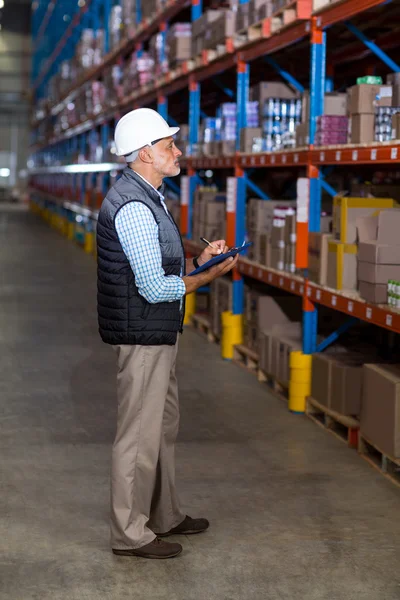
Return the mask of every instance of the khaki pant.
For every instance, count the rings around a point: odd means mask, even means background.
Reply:
[[[111,498],[111,544],[114,549],[139,548],[151,542],[156,537],[154,532],[163,533],[182,522],[186,516],[181,512],[175,488],[174,447],[179,427],[179,409],[178,392],[175,368],[178,343],[174,346],[134,346],[124,345],[114,346],[118,359],[117,391],[118,399],[118,411],[117,430],[112,453]]]

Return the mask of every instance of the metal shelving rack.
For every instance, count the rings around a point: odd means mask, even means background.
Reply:
[[[72,150],[84,146],[93,128],[100,126],[104,147],[108,139],[109,127],[125,111],[154,102],[163,115],[168,116],[168,96],[181,90],[189,89],[189,154],[182,162],[187,179],[181,181],[181,227],[188,253],[198,253],[199,247],[191,238],[191,220],[194,191],[198,181],[196,171],[206,168],[232,170],[227,180],[227,240],[229,244],[240,244],[244,239],[246,190],[249,181],[245,170],[252,168],[304,168],[310,181],[309,218],[307,226],[298,232],[298,244],[308,245],[308,231],[320,231],[320,212],[322,187],[334,193],[324,182],[320,169],[323,165],[354,165],[398,164],[400,160],[400,142],[315,148],[313,144],[317,117],[323,113],[324,94],[330,84],[326,80],[326,40],[328,28],[384,4],[389,9],[386,0],[343,0],[324,7],[308,19],[297,21],[272,34],[269,18],[262,25],[262,37],[235,49],[232,44],[227,45],[225,54],[212,57],[206,52],[165,75],[154,85],[135,90],[115,107],[77,125],[61,136],[53,137],[40,144],[33,144],[32,153],[35,158],[45,151],[52,153],[55,163],[67,160]],[[310,146],[281,152],[246,155],[237,152],[232,156],[213,158],[198,158],[192,155],[200,121],[201,83],[230,69],[236,69],[237,130],[246,126],[245,110],[249,86],[249,72],[252,61],[293,45],[308,38],[310,42]],[[165,31],[165,24],[191,4],[191,16],[194,21],[202,15],[202,0],[169,0],[163,13],[155,14],[151,22],[140,21],[140,6],[136,17],[139,24],[136,30],[117,47],[108,52],[108,20],[112,0],[81,0],[68,27],[61,32],[54,26],[53,35],[59,40],[54,50],[39,71],[38,66],[43,60],[43,32],[60,18],[54,1],[48,4],[40,0],[32,21],[36,52],[33,84],[38,98],[43,94],[44,86],[50,75],[56,71],[60,62],[72,54],[81,29],[85,26],[105,28],[105,55],[101,64],[85,73],[64,96],[42,119],[31,122],[34,129],[45,119],[50,119],[75,97],[84,84],[101,76],[105,69],[133,49],[139,49],[144,41],[157,31]],[[307,263],[300,256],[296,266],[304,270],[305,278],[273,270],[241,258],[233,276],[233,314],[243,313],[243,275],[303,297],[303,351],[308,354],[320,349],[317,345],[317,305],[324,305],[356,318],[400,334],[400,313],[388,307],[371,306],[355,295],[348,295],[310,283],[307,279]],[[109,173],[123,167],[117,163],[104,163],[100,165],[87,164],[31,168],[32,190],[43,195],[47,201],[61,205],[68,211],[83,211],[86,195],[86,186],[93,182],[93,176],[103,175],[102,189],[106,190]],[[64,187],[60,185],[57,193],[44,191],[43,177],[51,177],[55,172],[74,178],[80,172],[82,179],[79,190],[76,180]],[[353,26],[353,33],[393,70],[400,69],[387,55]],[[97,211],[89,211],[93,220]],[[328,342],[336,339],[336,331]],[[283,77],[292,77],[281,71]],[[40,184],[34,179],[41,176]]]

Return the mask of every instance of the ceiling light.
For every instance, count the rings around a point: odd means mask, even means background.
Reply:
[[[0,9],[4,7],[4,0],[0,0]]]
[[[9,177],[10,173],[10,169],[8,168],[0,168],[0,177]]]

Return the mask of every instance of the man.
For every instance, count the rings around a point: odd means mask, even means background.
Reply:
[[[175,145],[173,137],[180,128],[171,128],[157,112],[145,108],[130,111],[116,124],[115,137],[117,155],[125,157],[128,164],[121,177],[109,191],[99,213],[97,232],[98,266],[98,306],[99,330],[103,341],[112,345],[117,355],[118,368],[117,383],[118,409],[117,429],[112,454],[111,497],[111,543],[114,554],[152,558],[172,558],[182,551],[181,544],[165,542],[162,538],[170,535],[201,533],[210,525],[206,519],[194,519],[182,513],[175,487],[174,447],[179,425],[178,391],[175,373],[178,333],[182,333],[184,310],[184,296],[231,270],[238,260],[230,258],[200,274],[189,277],[185,274],[226,249],[225,240],[217,240],[194,260],[186,260],[179,231],[164,203],[162,179],[180,174],[179,159],[182,153]]]

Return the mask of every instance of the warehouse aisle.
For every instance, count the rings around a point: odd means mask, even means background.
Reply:
[[[182,421],[177,456],[177,475],[184,507],[191,516],[207,516],[213,525],[207,534],[183,538],[184,553],[176,560],[160,561],[114,557],[108,547],[109,464],[115,422],[114,359],[113,351],[99,341],[95,323],[95,261],[29,213],[0,208],[0,338],[1,342],[0,413],[0,598],[10,600],[107,600],[124,598],[183,600],[345,600],[398,600],[400,593],[399,555],[400,523],[400,491],[372,469],[353,452],[305,418],[293,416],[250,375],[219,358],[218,347],[205,342],[190,330],[181,339],[179,368],[182,410]]]

